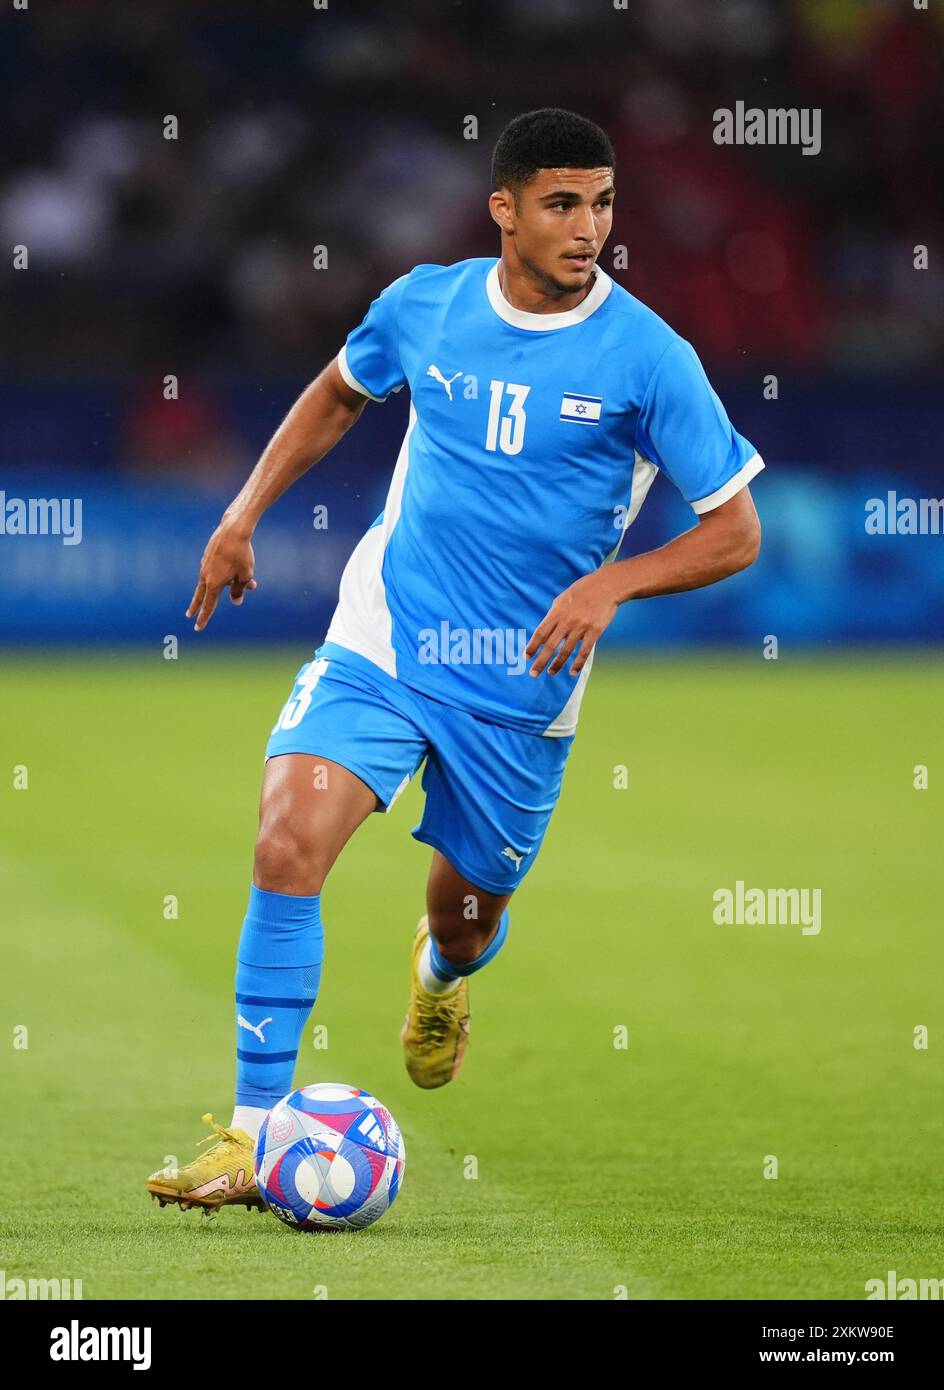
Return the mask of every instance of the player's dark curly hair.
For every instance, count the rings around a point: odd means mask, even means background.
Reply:
[[[503,130],[494,149],[492,164],[492,190],[507,187],[517,193],[540,168],[594,168],[614,165],[614,153],[608,136],[597,124],[573,112],[558,108],[543,108],[518,115]]]

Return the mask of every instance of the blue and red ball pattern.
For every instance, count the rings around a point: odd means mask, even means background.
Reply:
[[[405,1166],[405,1149],[400,1129],[389,1110],[371,1093],[344,1084],[320,1083],[293,1091],[270,1109],[260,1131],[255,1154],[255,1172],[259,1191],[269,1208],[280,1220],[300,1231],[363,1229],[384,1214],[399,1193]]]

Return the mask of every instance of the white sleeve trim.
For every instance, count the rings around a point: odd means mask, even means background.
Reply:
[[[700,515],[709,512],[729,500],[755,477],[766,466],[759,453],[755,453],[732,478],[714,492],[703,498],[695,501],[690,504],[696,514]]]
[[[354,390],[376,402],[382,403],[386,398],[376,396],[365,388],[352,373],[347,362],[346,345],[342,345],[337,357],[338,368],[342,377],[349,386]]]

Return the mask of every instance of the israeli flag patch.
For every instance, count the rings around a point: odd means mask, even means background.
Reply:
[[[602,398],[598,397],[569,392],[564,392],[560,410],[560,420],[599,425],[602,407]]]

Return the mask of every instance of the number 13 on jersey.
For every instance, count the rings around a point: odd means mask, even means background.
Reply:
[[[494,453],[498,447],[507,455],[517,455],[522,450],[526,421],[524,402],[532,388],[527,386],[493,380],[490,383],[490,401],[485,448]],[[510,399],[505,401],[506,392]]]

